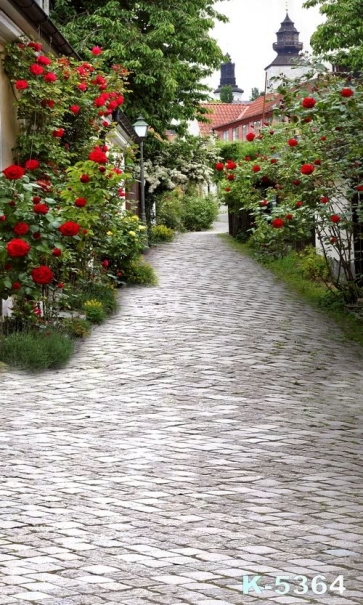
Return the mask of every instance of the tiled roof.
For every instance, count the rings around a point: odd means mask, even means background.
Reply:
[[[233,118],[227,122],[222,122],[212,127],[215,128],[219,128],[229,126],[236,122],[243,120],[251,121],[253,117],[261,116],[264,112],[267,113],[271,111],[273,107],[277,104],[281,97],[281,95],[277,94],[270,94],[265,97],[263,96],[259,97],[248,105],[243,108],[242,112],[238,116]]]
[[[203,103],[201,107],[208,109],[210,113],[206,114],[206,116],[210,121],[206,123],[198,121],[201,136],[205,136],[212,133],[212,129],[222,124],[235,121],[238,117],[249,105],[245,103],[215,103]]]

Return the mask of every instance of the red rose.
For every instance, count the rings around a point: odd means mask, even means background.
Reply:
[[[286,214],[285,219],[288,220],[293,220],[293,215],[291,214]]]
[[[57,81],[57,77],[55,73],[51,72],[48,72],[44,77],[45,82],[50,83]]]
[[[71,107],[69,108],[72,113],[76,115],[80,112],[80,106],[76,105],[71,105],[73,106],[69,106]]]
[[[20,166],[13,164],[15,165],[11,165],[3,170],[3,173],[8,180],[15,180],[19,179],[23,177],[25,173],[25,170]]]
[[[18,80],[15,82],[15,86],[17,90],[24,90],[28,88],[29,86],[29,84],[27,80],[21,79],[23,80]]]
[[[235,179],[235,175],[233,174],[228,174],[227,179],[230,181],[234,181]]]
[[[82,207],[86,206],[87,202],[86,198],[80,197],[82,198],[77,198],[75,201],[75,206],[80,207]]]
[[[101,149],[101,151],[105,152],[105,153],[109,151],[109,147],[106,145],[104,145],[100,147]]]
[[[65,284],[61,282],[57,284],[57,288],[62,289],[65,287]]]
[[[357,191],[363,191],[363,185],[358,185],[356,188]]]
[[[272,220],[271,225],[275,228],[280,228],[284,227],[285,224],[283,219],[279,218],[275,218],[277,219]]]
[[[268,134],[273,135],[275,131],[273,130],[272,130],[268,132],[270,133]]]
[[[274,158],[270,160],[271,164],[277,164],[277,160],[278,159]]]
[[[4,265],[4,269],[7,271],[13,270],[11,269],[13,268],[11,263],[5,263]]]
[[[117,277],[120,277],[124,274],[120,271],[118,272],[117,273]]]
[[[110,113],[118,107],[118,105],[117,101],[113,100],[108,103],[108,108],[110,111]]]
[[[354,95],[354,91],[350,88],[345,88],[341,90],[341,96],[347,98],[348,98]]]
[[[321,166],[321,159],[316,159],[315,161],[314,159],[314,164],[319,166],[320,164]]]
[[[126,194],[123,188],[120,188],[118,191],[119,198],[120,197],[125,197],[126,195]]]
[[[116,99],[116,101],[118,105],[122,105],[124,103],[124,99],[123,95],[119,95]]]
[[[26,45],[31,48],[36,52],[39,52],[43,48],[41,43],[39,43],[31,41]]]
[[[38,284],[45,285],[49,284],[53,279],[54,278],[54,274],[52,270],[48,267],[46,266],[40,266],[36,268],[34,268],[31,272],[31,276],[34,282]]]
[[[302,207],[303,206],[303,202],[302,201],[298,201],[297,203],[296,201],[295,207],[298,208]]]
[[[262,168],[258,165],[254,165],[252,169],[254,173],[256,173],[260,171],[261,169]]]
[[[9,256],[14,257],[22,257],[27,255],[31,248],[31,246],[25,241],[19,238],[15,238],[7,243],[6,248]]]
[[[326,136],[322,136],[320,140],[322,141],[326,141],[327,137]]]
[[[334,224],[338,224],[341,220],[341,217],[338,215],[335,214],[330,217],[330,221],[334,223]]]
[[[98,170],[99,170],[100,173],[105,173],[106,171],[106,167],[104,166],[99,166]]]
[[[52,255],[55,257],[60,257],[62,254],[62,250],[56,247],[52,251]]]
[[[223,171],[224,169],[224,164],[221,162],[219,162],[215,164],[215,169],[218,171]]]
[[[302,106],[305,108],[310,109],[314,107],[317,101],[313,98],[311,97],[307,97],[302,100]]]
[[[1,215],[0,217],[0,221],[2,222],[6,220],[6,216],[5,215]]]
[[[78,89],[84,92],[86,91],[88,87],[87,88],[87,84],[83,83],[81,83],[77,85]]]
[[[244,159],[244,161],[251,161],[251,157],[249,156],[245,156]]]
[[[336,237],[331,237],[330,241],[333,245],[334,244],[338,242],[338,238]]]
[[[40,103],[44,108],[46,107],[53,108],[55,104],[55,101],[50,99],[51,100],[45,99],[43,99]]]
[[[29,69],[30,73],[35,76],[38,76],[44,74],[44,68],[41,66],[37,64],[32,64]]]
[[[19,222],[14,226],[13,231],[18,235],[25,235],[29,230],[29,225],[25,223],[21,222]]]
[[[320,202],[324,204],[328,203],[329,202],[329,198],[324,196],[320,198]]]
[[[313,173],[315,169],[314,165],[310,164],[303,164],[301,168],[301,173],[305,175],[310,175]]]
[[[58,228],[61,234],[65,236],[75,236],[79,233],[80,229],[80,225],[76,223],[71,221],[67,221]]]
[[[65,130],[63,128],[59,128],[55,130],[54,130],[52,134],[53,134],[53,137],[58,137],[60,138],[64,136]]]
[[[12,285],[12,289],[14,290],[18,290],[22,287],[21,286],[20,282],[14,282]]]
[[[49,211],[49,207],[44,203],[38,203],[33,206],[33,208],[34,212],[38,214],[42,214],[44,215],[48,213]]]
[[[265,207],[268,205],[268,201],[267,200],[263,200],[260,202],[260,206]]]
[[[95,56],[97,56],[101,54],[102,52],[102,48],[98,46],[94,46],[91,50],[91,53]]]
[[[25,167],[25,169],[30,171],[38,169],[40,165],[40,161],[34,159],[30,159],[26,161],[24,165]]]
[[[308,116],[304,118],[303,123],[310,123],[312,121],[312,117],[310,116]]]
[[[246,139],[247,141],[252,142],[255,138],[256,135],[253,133],[251,132],[247,134]]]
[[[41,202],[41,198],[38,196],[34,196],[32,199],[33,203],[36,204],[40,202]]]
[[[237,166],[235,162],[231,160],[227,160],[227,162],[226,166],[228,170],[232,170],[236,169]]]
[[[43,55],[39,55],[37,58],[37,63],[41,64],[39,65],[47,66],[51,64],[52,62],[50,58],[48,57]]]
[[[103,260],[105,261],[101,261],[103,262],[101,263],[104,268],[108,268],[109,264],[110,264],[109,261],[110,260]]]
[[[230,187],[226,187],[225,190],[226,192],[230,192],[231,190],[231,188]]]
[[[89,154],[88,159],[94,162],[98,163],[103,164],[107,163],[108,159],[105,153],[101,151],[102,150],[98,147],[97,147]]]
[[[115,174],[119,175],[123,173],[124,172],[120,169],[116,167],[115,166],[112,170]]]
[[[90,182],[90,178],[87,174],[83,174],[82,176],[81,174],[80,181],[83,183],[88,183]]]
[[[293,138],[288,140],[288,145],[291,147],[297,146],[298,145],[298,141],[295,139]]]
[[[52,189],[52,185],[50,181],[40,179],[35,182],[40,186],[43,191],[48,192]]]
[[[296,178],[293,182],[293,183],[295,186],[299,186],[301,183],[301,181],[297,179]]]
[[[107,128],[111,126],[110,122],[109,122],[105,120],[103,121],[102,122],[103,127]]]

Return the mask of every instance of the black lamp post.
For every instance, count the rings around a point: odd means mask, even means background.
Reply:
[[[145,140],[147,136],[148,129],[148,125],[145,121],[141,114],[133,125],[135,131],[138,136],[140,145],[140,176],[141,192],[140,190],[141,220],[146,223],[145,194],[144,164],[143,145]]]

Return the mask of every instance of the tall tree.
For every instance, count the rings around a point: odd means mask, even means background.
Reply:
[[[325,16],[325,22],[319,25],[312,37],[311,42],[314,51],[321,54],[333,63],[354,70],[361,70],[363,67],[363,47],[362,43],[363,35],[363,5],[362,0],[306,0],[304,7],[307,8],[318,6],[320,7],[320,13]]]
[[[220,93],[220,98],[221,102],[226,103],[232,103],[233,101],[233,93],[232,86],[230,85],[226,85],[221,88]]]
[[[52,18],[81,56],[87,57],[89,48],[97,44],[104,49],[104,56],[110,64],[121,64],[130,71],[130,93],[126,98],[125,110],[131,119],[136,119],[141,112],[151,126],[160,133],[177,122],[187,121],[205,113],[199,104],[209,98],[208,87],[201,81],[220,67],[224,55],[210,34],[216,20],[226,22],[227,18],[213,8],[217,0],[184,0],[180,3],[173,0],[107,0],[101,3],[97,0],[53,0]]]
[[[260,90],[256,87],[253,87],[251,91],[250,101],[254,101],[255,100],[261,96],[264,96],[264,91],[258,91]]]

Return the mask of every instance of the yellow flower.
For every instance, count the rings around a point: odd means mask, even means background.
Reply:
[[[107,235],[112,236],[113,234],[113,232],[112,231],[108,231],[107,234]]]
[[[129,231],[129,235],[134,236],[135,238],[136,234],[134,231],[133,231]]]
[[[139,230],[145,230],[146,228],[146,226],[142,225],[140,225],[139,228]]]
[[[137,215],[133,215],[131,218],[130,216],[131,220],[135,221],[139,221],[139,217]]]

